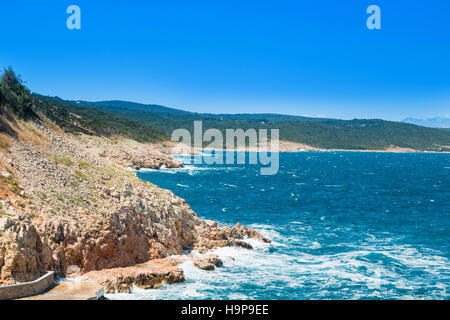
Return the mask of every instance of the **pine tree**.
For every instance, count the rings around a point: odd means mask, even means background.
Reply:
[[[18,78],[10,66],[8,69],[6,69],[1,79],[0,86],[0,103],[5,106],[17,116],[22,119],[28,119],[35,116],[33,109],[33,101],[31,93],[22,83],[22,82],[19,76]]]

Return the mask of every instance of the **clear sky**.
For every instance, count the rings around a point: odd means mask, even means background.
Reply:
[[[343,118],[378,118],[398,120],[411,116],[417,117],[450,116],[450,0],[385,0],[248,1],[240,0],[182,0],[102,1],[84,0],[30,1],[0,1],[0,67],[13,66],[33,92],[72,99],[95,100],[119,99],[147,103],[155,103],[192,111],[217,113],[264,112]],[[81,8],[82,30],[68,30],[66,26],[66,8],[74,3]],[[382,30],[368,30],[366,26],[366,8],[372,4],[380,5]]]

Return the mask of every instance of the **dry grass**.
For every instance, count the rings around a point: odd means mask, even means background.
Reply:
[[[75,169],[74,172],[77,176],[83,180],[87,180],[88,179],[87,175],[82,172],[81,170]]]
[[[44,116],[42,114],[41,118],[43,121],[42,123],[45,128],[46,126],[46,128],[56,132],[57,133],[63,136],[65,136],[66,135],[63,129],[62,129],[56,124]]]
[[[37,129],[35,124],[33,122],[25,121],[18,121],[17,126],[19,130],[17,130],[19,139],[40,147],[44,149],[47,149],[49,141],[48,140],[41,132],[41,131]]]
[[[9,153],[10,153],[10,151],[9,149],[11,141],[9,137],[3,134],[0,134],[0,152]]]

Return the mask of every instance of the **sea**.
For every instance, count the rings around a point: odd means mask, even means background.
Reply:
[[[216,220],[222,225],[232,226],[238,222],[253,228],[272,240],[271,245],[250,239],[246,240],[253,246],[253,250],[231,247],[221,248],[214,251],[224,261],[224,266],[213,271],[198,270],[189,260],[181,264],[187,281],[150,290],[135,289],[132,294],[119,294],[107,296],[113,299],[269,299],[296,300],[347,299],[450,299],[450,154],[422,153],[321,152],[298,152],[294,153],[280,153],[280,167],[278,175],[268,176],[260,175],[260,165],[187,165],[182,169],[142,170],[137,175],[142,179],[174,192],[178,196],[184,198],[201,218]]]

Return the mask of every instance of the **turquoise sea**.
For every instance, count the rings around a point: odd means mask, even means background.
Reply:
[[[171,285],[155,290],[137,290],[131,295],[118,295],[114,298],[151,299],[450,299],[450,154],[407,154],[340,152],[280,153],[280,173],[274,176],[260,176],[258,165],[235,166],[213,165],[186,166],[183,170],[139,171],[140,177],[185,198],[200,217],[219,221],[223,225],[233,225],[238,222],[254,228],[273,240],[270,246],[250,239],[254,251],[236,248],[223,248],[216,251],[224,261],[224,267],[212,272],[197,270],[189,261],[182,265],[187,279],[186,283]]]

